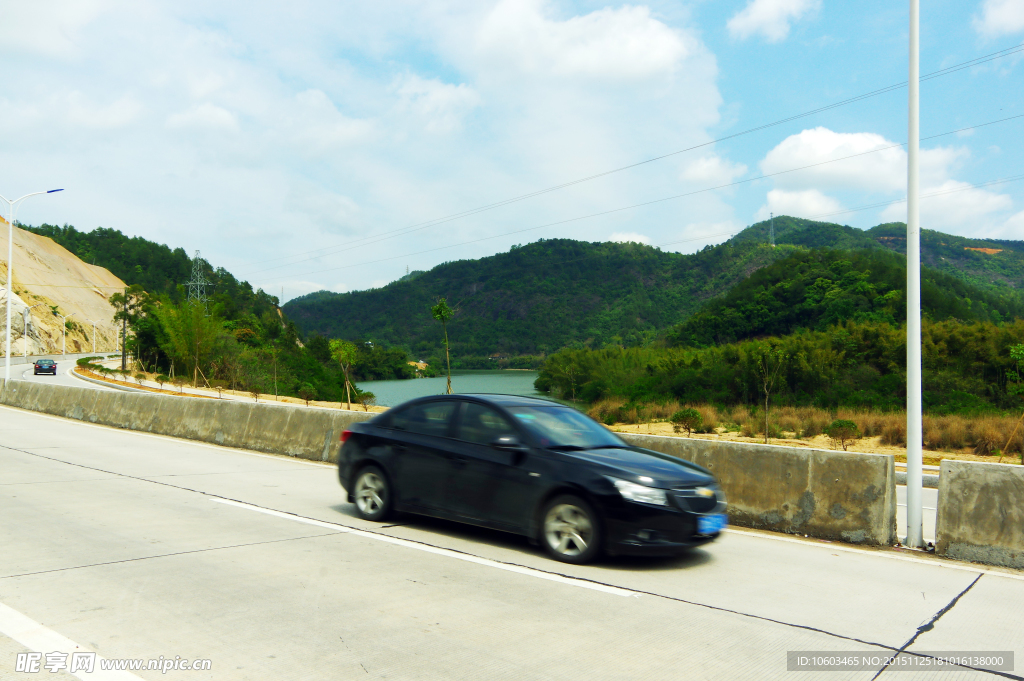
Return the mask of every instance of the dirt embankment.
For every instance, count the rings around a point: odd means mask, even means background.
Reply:
[[[69,318],[66,338],[67,352],[92,352],[94,339],[96,352],[115,352],[118,335],[113,320],[115,311],[108,301],[110,295],[124,289],[126,284],[107,270],[84,262],[51,239],[14,228],[14,292],[12,310],[12,354],[23,354],[27,348],[29,354],[61,353],[63,321],[59,315]],[[6,331],[6,302],[8,223],[0,217],[0,338]],[[27,329],[22,312],[30,307]]]

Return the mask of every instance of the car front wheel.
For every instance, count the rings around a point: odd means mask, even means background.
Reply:
[[[361,469],[357,475],[353,490],[353,494],[358,515],[362,519],[376,522],[384,520],[391,511],[391,501],[392,497],[389,483],[383,472],[377,466],[368,466]]]
[[[553,499],[544,507],[541,542],[548,554],[557,560],[568,563],[581,564],[589,562],[599,555],[603,538],[599,520],[592,508],[586,501],[573,495],[563,495]]]

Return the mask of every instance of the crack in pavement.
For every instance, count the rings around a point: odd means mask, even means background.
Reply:
[[[933,630],[936,622],[956,605],[978,582],[985,575],[979,574],[971,583],[942,608],[935,613],[930,620],[916,629],[914,634],[891,656],[891,660],[904,653],[918,657],[933,659],[939,659],[934,656],[916,653],[905,650],[911,645],[924,633]],[[999,671],[965,665],[956,665],[963,668],[1017,680],[1024,680],[1024,677]],[[890,665],[891,661],[885,664],[870,681],[874,681],[886,671]]]

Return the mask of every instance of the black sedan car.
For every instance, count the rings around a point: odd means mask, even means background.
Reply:
[[[700,466],[661,453],[634,447],[579,411],[551,401],[516,396],[467,394],[421,398],[406,403],[344,431],[338,460],[340,481],[363,520],[382,521],[394,511],[428,515],[521,534],[539,542],[552,557],[568,563],[586,563],[602,553],[668,555],[714,540],[726,524],[725,499],[713,476]]]
[[[40,359],[35,361],[33,367],[34,375],[37,375],[41,373],[51,373],[56,376],[57,372],[57,365],[55,361],[50,359]]]

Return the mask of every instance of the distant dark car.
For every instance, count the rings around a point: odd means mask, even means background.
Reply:
[[[41,373],[51,373],[56,376],[57,372],[57,365],[55,361],[48,359],[40,359],[35,361],[33,367],[35,376]]]
[[[505,395],[448,395],[413,400],[345,430],[338,459],[340,481],[363,520],[382,521],[395,511],[429,515],[521,534],[539,542],[552,557],[568,563],[587,563],[601,553],[671,555],[715,539],[726,524],[725,499],[712,474],[699,466],[670,456],[632,446],[579,411],[547,400]]]

